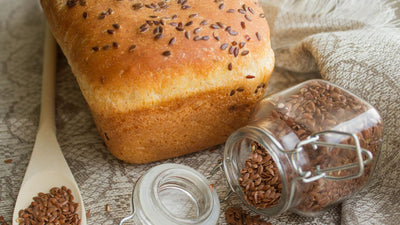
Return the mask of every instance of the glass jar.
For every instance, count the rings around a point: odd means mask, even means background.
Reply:
[[[219,169],[223,170],[231,190],[236,193],[246,206],[260,215],[273,216],[289,211],[306,216],[315,216],[327,208],[351,196],[365,187],[373,171],[378,158],[382,135],[382,121],[378,112],[368,103],[342,88],[322,80],[310,80],[273,95],[264,98],[256,104],[248,125],[237,130],[228,139],[225,145],[224,160],[211,171],[211,176]],[[220,207],[218,197],[208,179],[190,167],[174,164],[164,164],[151,169],[136,183],[132,198],[133,215],[121,220],[120,225],[132,218],[136,224],[217,224]]]
[[[135,225],[157,225],[161,224],[166,225],[211,225],[216,224],[219,217],[220,206],[218,197],[212,186],[204,176],[192,168],[183,165],[175,164],[164,164],[152,168],[137,181],[133,191],[131,203],[132,211],[131,215],[121,220],[120,225],[132,219]]]
[[[225,146],[224,161],[224,170],[230,187],[249,208],[262,215],[270,216],[277,215],[289,210],[301,215],[310,216],[315,216],[328,207],[345,199],[362,189],[367,183],[374,169],[378,157],[382,134],[382,121],[380,115],[371,105],[345,90],[324,80],[310,80],[263,99],[256,106],[248,125],[234,132],[229,138]]]

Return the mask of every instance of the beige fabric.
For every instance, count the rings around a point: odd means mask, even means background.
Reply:
[[[317,217],[307,218],[288,213],[278,217],[266,219],[275,224],[398,224],[400,195],[400,168],[397,164],[400,158],[399,150],[400,106],[400,44],[399,31],[383,27],[375,28],[353,20],[328,18],[324,20],[322,16],[307,16],[279,11],[277,7],[265,7],[268,17],[271,22],[273,43],[276,47],[278,67],[275,71],[268,87],[268,93],[275,92],[305,80],[321,76],[353,91],[367,100],[377,107],[384,119],[386,128],[382,152],[374,182],[359,195],[331,209]],[[36,1],[23,0],[17,1],[0,0],[0,72],[0,213],[10,225],[14,205],[33,146],[39,117],[44,20]],[[81,189],[86,209],[91,211],[87,224],[117,224],[120,219],[128,214],[131,190],[134,183],[145,171],[156,165],[169,162],[180,163],[191,166],[203,173],[208,173],[222,155],[222,146],[194,154],[161,162],[138,166],[123,163],[114,158],[106,149],[96,130],[89,111],[64,56],[60,53],[58,57],[56,102],[58,139],[64,154]],[[228,190],[222,174],[218,174],[214,177],[217,190],[221,197]],[[230,205],[241,204],[234,195],[228,202],[222,204],[222,211]],[[218,224],[224,224],[224,217],[222,213]],[[111,207],[109,213],[105,209],[106,203]],[[386,12],[383,16],[392,16]]]
[[[365,99],[377,108],[383,118],[385,128],[380,158],[371,185],[356,196],[344,202],[341,208],[341,224],[399,224],[400,212],[400,144],[399,140],[400,134],[400,36],[398,13],[399,1],[356,1],[352,0],[342,1],[281,1],[280,6],[275,0],[263,1],[264,9],[271,24],[273,49],[275,49],[277,66],[291,71],[304,72],[319,72],[323,78],[344,87]],[[309,6],[310,2],[314,9],[307,8],[301,9],[305,5]],[[336,2],[336,8],[329,6],[331,2]]]

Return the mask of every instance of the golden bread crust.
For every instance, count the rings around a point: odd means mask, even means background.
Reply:
[[[248,117],[249,109],[229,111],[229,104],[252,106],[263,93],[274,65],[274,57],[270,46],[269,29],[261,8],[255,0],[231,1],[199,0],[144,1],[112,0],[107,1],[93,0],[40,0],[55,38],[66,56],[94,117],[97,127],[112,153],[122,160],[137,163],[148,162],[189,153],[224,142],[227,136],[242,123],[234,120]],[[199,130],[186,131],[201,137],[199,143],[178,136],[179,129],[187,127],[193,130],[196,123]],[[157,130],[155,124],[178,129],[174,134],[168,135],[168,127],[158,129],[157,136],[150,137],[146,130]],[[153,148],[136,138],[145,139],[155,139],[164,144]],[[194,111],[195,106],[204,101],[214,103],[208,109],[201,106]],[[184,119],[195,115],[203,119],[192,123]],[[231,93],[239,88],[241,96],[239,103]],[[231,118],[230,124],[216,120],[224,120],[220,115]],[[209,135],[210,127],[222,133]],[[216,116],[205,115],[211,110]],[[172,118],[176,119],[175,123],[169,123]],[[259,85],[258,94],[253,94]],[[105,131],[110,137],[105,137]]]

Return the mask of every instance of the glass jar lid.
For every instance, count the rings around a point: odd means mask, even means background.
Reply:
[[[154,224],[175,225],[185,225],[196,224],[203,225],[216,224],[219,217],[220,205],[217,194],[207,179],[199,172],[187,166],[176,164],[163,164],[152,168],[137,181],[132,196],[132,214],[120,221],[120,225],[131,219],[137,224],[156,225]]]

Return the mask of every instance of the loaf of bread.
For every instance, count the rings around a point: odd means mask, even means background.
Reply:
[[[269,28],[261,7],[256,0],[156,0],[41,0],[43,10],[53,33],[68,61],[91,111],[98,130],[111,153],[121,160],[131,163],[146,163],[178,156],[198,151],[223,143],[232,132],[247,123],[252,109],[256,101],[262,97],[274,65],[274,55],[270,45]]]

